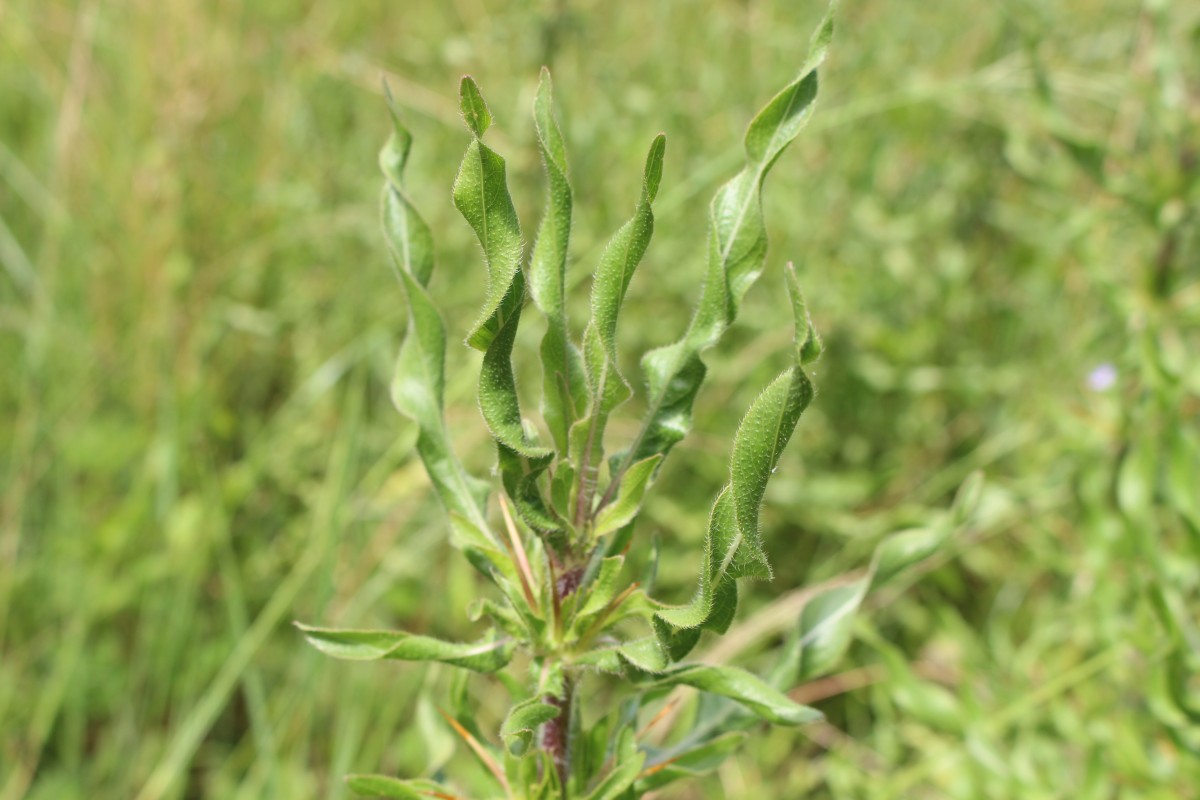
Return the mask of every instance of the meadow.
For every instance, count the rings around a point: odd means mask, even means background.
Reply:
[[[479,577],[448,545],[445,516],[414,453],[416,429],[393,410],[387,388],[406,315],[379,228],[377,152],[391,129],[380,81],[384,76],[415,137],[407,184],[438,238],[438,269],[431,287],[449,327],[447,415],[464,462],[486,473],[494,456],[473,395],[478,354],[460,345],[484,293],[477,243],[450,201],[450,187],[467,140],[456,98],[459,76],[470,72],[487,92],[520,219],[536,221],[544,182],[529,111],[542,64],[551,66],[576,195],[570,274],[572,308],[586,308],[586,287],[603,243],[633,209],[646,145],[660,130],[668,137],[655,236],[623,310],[621,337],[636,353],[676,338],[698,293],[708,197],[740,165],[743,124],[798,68],[823,3],[769,0],[295,2],[291,0],[0,0],[0,800],[347,797],[345,772],[454,773],[466,793],[482,773],[436,712],[451,676],[438,666],[338,664],[305,647],[291,620],[394,627],[469,640]],[[754,667],[768,658],[807,587],[862,566],[887,534],[936,520],[972,472],[985,478],[978,510],[946,547],[869,601],[837,674],[795,689],[827,718],[809,727],[761,730],[713,775],[662,792],[670,798],[1191,798],[1200,784],[1200,50],[1200,5],[1165,0],[843,1],[815,116],[771,174],[764,199],[771,252],[736,325],[712,352],[692,431],[659,478],[640,525],[661,539],[660,590],[680,603],[691,593],[709,505],[725,479],[728,445],[742,410],[785,364],[792,323],[781,291],[784,262],[794,261],[826,349],[812,379],[818,390],[772,480],[761,517],[775,580],[746,586],[728,646],[707,655]],[[471,685],[482,716],[497,722],[507,699],[484,679]],[[537,331],[525,330],[517,352],[535,352]],[[537,360],[517,361],[537,384]]]

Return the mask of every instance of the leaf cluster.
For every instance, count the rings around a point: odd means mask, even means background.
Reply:
[[[712,504],[695,595],[686,605],[670,605],[653,597],[653,572],[634,582],[625,566],[639,511],[666,458],[692,427],[692,409],[707,372],[703,358],[736,320],[744,295],[763,272],[768,246],[761,199],[765,178],[811,116],[833,24],[828,14],[819,27],[799,74],[760,110],[745,131],[743,168],[718,190],[710,205],[706,268],[692,320],[676,341],[640,358],[646,410],[633,439],[613,451],[606,435],[610,418],[635,392],[633,379],[621,373],[617,341],[622,304],[655,233],[654,205],[662,180],[667,141],[660,133],[649,145],[633,215],[609,238],[592,278],[589,316],[577,338],[567,314],[565,290],[574,196],[564,142],[556,120],[549,71],[543,70],[532,111],[546,179],[545,207],[530,250],[507,185],[505,158],[483,141],[494,119],[476,82],[464,76],[460,89],[461,113],[471,136],[453,187],[453,203],[478,238],[486,275],[483,307],[464,340],[483,354],[477,387],[479,407],[496,449],[500,490],[493,505],[489,483],[468,473],[451,446],[444,416],[446,327],[427,290],[434,265],[433,236],[405,190],[404,173],[413,139],[393,109],[393,133],[381,154],[383,227],[410,312],[391,390],[396,407],[418,427],[417,451],[450,518],[451,540],[496,590],[473,603],[469,614],[489,627],[478,642],[454,643],[398,632],[301,628],[312,645],[340,659],[432,661],[479,673],[497,673],[519,656],[529,661],[529,681],[506,680],[516,699],[498,734],[504,748],[496,753],[464,703],[449,720],[510,797],[630,798],[713,767],[739,744],[749,721],[799,726],[821,716],[782,691],[829,668],[849,643],[853,613],[879,574],[895,571],[906,545],[882,548],[869,575],[822,596],[804,612],[800,632],[769,681],[740,668],[687,662],[703,632],[725,633],[735,618],[739,578],[770,578],[758,517],[768,481],[814,392],[806,369],[822,352],[791,264],[784,277],[795,329],[790,365],[750,404],[734,437],[727,483]],[[641,710],[682,685],[716,699],[678,745],[659,751],[638,739]],[[531,309],[543,317],[540,425],[531,424],[522,409],[512,359],[519,324]],[[579,686],[594,673],[620,674],[632,691],[623,705],[583,728]],[[355,791],[391,797],[454,796],[435,784],[370,776],[351,779]]]

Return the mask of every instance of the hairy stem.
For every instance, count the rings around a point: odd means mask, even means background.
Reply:
[[[545,696],[545,702],[560,708],[559,715],[544,725],[542,735],[542,747],[550,754],[559,778],[564,800],[568,797],[568,780],[570,772],[571,746],[570,736],[572,707],[576,687],[574,676],[568,672],[564,679],[564,692],[562,697]]]

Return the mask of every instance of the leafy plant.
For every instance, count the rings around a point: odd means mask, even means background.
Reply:
[[[768,481],[814,391],[805,369],[822,353],[792,266],[784,274],[795,329],[791,365],[752,402],[733,440],[728,482],[713,501],[695,597],[681,607],[652,597],[654,568],[639,581],[630,581],[625,566],[640,508],[665,459],[691,427],[693,405],[706,374],[703,352],[717,344],[737,316],[744,294],[763,272],[768,247],[760,197],[765,178],[811,115],[833,22],[828,14],[818,29],[800,73],[761,110],[746,129],[744,168],[718,191],[710,207],[707,268],[691,323],[677,341],[642,356],[647,409],[636,436],[616,453],[607,452],[608,419],[634,392],[619,366],[616,329],[627,290],[654,232],[654,206],[664,164],[665,136],[650,144],[635,212],[605,246],[592,281],[590,315],[578,345],[567,320],[564,278],[574,201],[564,143],[555,119],[549,73],[543,70],[532,112],[547,182],[545,210],[527,260],[523,233],[507,188],[505,159],[483,141],[493,119],[476,82],[466,76],[460,85],[461,113],[472,136],[453,187],[454,204],[477,235],[488,274],[483,308],[465,342],[483,353],[478,385],[479,407],[496,446],[501,490],[493,513],[490,484],[468,473],[452,450],[443,412],[446,329],[427,289],[434,265],[432,234],[405,192],[403,176],[413,138],[393,110],[394,131],[379,159],[384,174],[383,225],[409,309],[409,325],[392,384],[393,402],[419,428],[417,451],[449,516],[452,542],[495,587],[493,595],[475,600],[469,615],[490,627],[476,642],[458,643],[398,632],[299,627],[315,648],[342,659],[435,661],[478,673],[504,672],[516,700],[499,729],[502,751],[493,746],[464,702],[447,719],[509,797],[632,798],[716,766],[743,741],[745,728],[758,721],[797,726],[819,719],[821,714],[790,699],[784,689],[829,670],[849,643],[854,614],[869,589],[940,545],[950,527],[911,532],[883,543],[867,575],[816,593],[769,681],[737,667],[686,662],[704,631],[726,633],[734,619],[740,578],[771,578],[757,518]],[[517,330],[530,299],[547,323],[541,344],[543,429],[531,426],[522,415],[512,361]],[[671,745],[656,749],[642,738],[646,714],[677,686],[695,688],[711,697]],[[349,783],[356,792],[387,797],[458,796],[438,782],[355,775]],[[585,689],[597,673],[620,675],[628,697],[612,711],[583,727]]]

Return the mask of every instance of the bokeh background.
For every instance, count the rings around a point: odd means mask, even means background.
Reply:
[[[638,352],[676,337],[698,292],[708,197],[738,167],[744,122],[799,66],[821,6],[809,0],[544,0],[317,0],[5,0],[0,14],[0,800],[344,797],[343,772],[449,770],[469,795],[479,774],[435,716],[448,675],[413,664],[357,665],[329,661],[302,645],[291,619],[471,635],[464,608],[478,587],[469,566],[447,547],[444,521],[413,452],[414,428],[392,411],[385,390],[405,319],[378,228],[376,153],[390,127],[379,85],[385,74],[416,138],[409,187],[439,238],[434,288],[452,331],[465,331],[483,294],[477,247],[450,202],[450,185],[468,138],[455,108],[458,76],[476,75],[498,120],[488,140],[508,157],[512,188],[527,231],[536,223],[543,186],[528,112],[540,64],[552,66],[577,197],[571,276],[580,305],[601,244],[633,207],[644,147],[662,129],[669,143],[656,235],[621,321],[631,370]],[[768,269],[711,362],[694,434],[667,465],[641,528],[664,541],[663,594],[682,601],[693,586],[707,506],[724,480],[729,437],[749,400],[786,361],[791,330],[781,290],[783,262],[795,260],[827,348],[815,378],[819,391],[771,485],[763,520],[777,579],[747,588],[739,625],[750,624],[785,593],[861,566],[885,533],[934,519],[974,469],[988,479],[978,515],[952,544],[886,596],[873,597],[841,674],[802,691],[829,715],[827,725],[758,732],[749,747],[707,779],[663,793],[668,798],[1187,798],[1200,780],[1200,4],[1129,0],[845,0],[814,120],[767,181]],[[473,400],[474,354],[452,343],[448,413],[466,461],[486,471],[491,452]],[[471,685],[485,719],[508,701],[495,682]],[[753,668],[771,641],[739,656]]]

